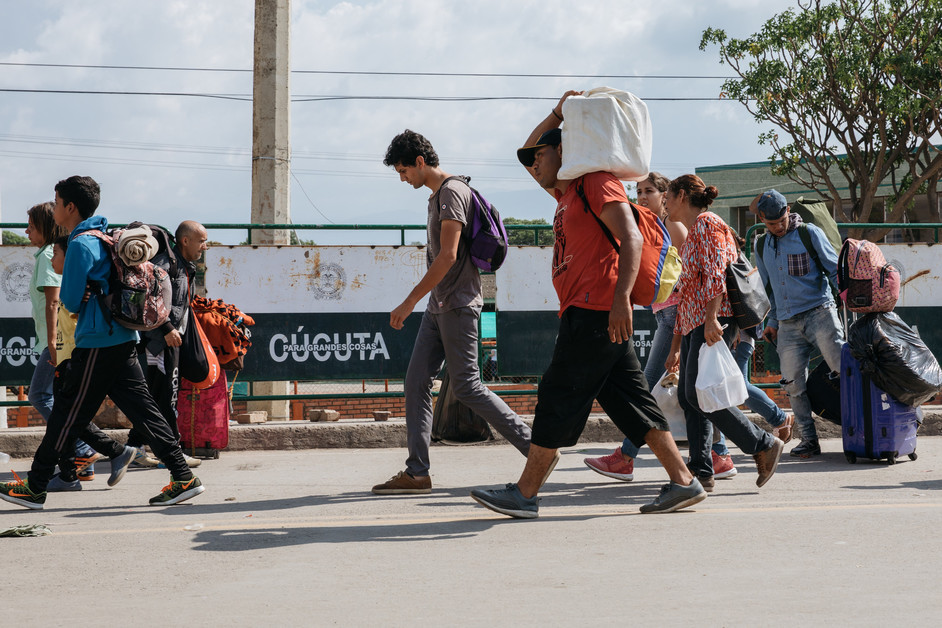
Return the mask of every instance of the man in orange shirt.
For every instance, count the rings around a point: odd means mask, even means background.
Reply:
[[[671,512],[705,500],[706,492],[686,467],[670,433],[667,422],[650,393],[632,343],[633,323],[630,297],[638,272],[642,240],[622,183],[608,172],[591,173],[573,181],[557,179],[562,160],[561,123],[563,101],[580,92],[569,91],[530,135],[517,157],[539,184],[558,201],[554,221],[555,242],[552,269],[554,286],[560,300],[560,323],[553,358],[540,383],[531,443],[526,465],[518,483],[494,490],[474,489],[471,497],[490,509],[516,518],[537,518],[538,512],[537,492],[558,455],[558,448],[577,444],[595,398],[626,437],[636,444],[646,443],[667,471],[670,479],[653,503],[641,506],[641,512]],[[620,243],[617,253],[598,224],[598,217]]]

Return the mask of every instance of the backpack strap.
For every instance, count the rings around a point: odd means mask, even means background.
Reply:
[[[582,185],[583,179],[580,177],[576,182],[576,192],[583,203],[585,211],[591,215],[596,220],[602,231],[617,253],[619,252],[620,248],[615,238],[610,230],[600,218],[600,217],[591,210],[590,205]]]
[[[820,273],[825,279],[829,286],[837,304],[839,304],[838,293],[837,287],[833,285],[830,278],[825,271],[817,250],[812,241],[807,225],[803,223],[797,226],[800,239],[803,245],[816,265]]]
[[[757,261],[762,258],[765,246],[765,242],[769,234],[765,233],[756,240],[756,247]],[[770,280],[767,280],[764,285],[767,295],[771,301],[773,297],[773,293]]]
[[[105,302],[105,295],[98,283],[86,282],[86,293],[94,296],[105,319],[109,325],[108,335],[112,336],[114,331],[112,314]],[[96,238],[102,242],[108,251],[109,258],[111,266],[111,275],[115,272],[114,263],[114,247],[115,241],[113,235],[105,233],[96,229],[79,232],[75,237],[83,235],[88,235]]]

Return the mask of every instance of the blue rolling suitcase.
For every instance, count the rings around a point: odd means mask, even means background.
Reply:
[[[858,362],[851,354],[849,345],[845,344],[842,349],[840,386],[842,421],[843,449],[848,462],[855,463],[858,456],[879,460],[883,459],[893,465],[900,456],[908,455],[912,461],[916,459],[916,433],[918,425],[917,408],[900,403],[874,385],[866,374],[861,373]]]

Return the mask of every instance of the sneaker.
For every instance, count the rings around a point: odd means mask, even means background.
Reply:
[[[696,476],[696,478],[700,483],[704,490],[708,493],[712,493],[715,487],[715,483],[714,476],[710,475],[702,475],[700,476]]]
[[[807,459],[821,454],[821,449],[818,440],[806,440],[802,439],[798,445],[790,451],[790,456],[800,458]]]
[[[738,471],[735,467],[729,454],[722,456],[718,455],[715,451],[711,451],[712,457],[712,462],[714,473],[713,477],[716,479],[730,479],[737,475]]]
[[[62,479],[60,475],[56,474],[49,482],[46,489],[47,492],[64,492],[81,491],[83,487],[79,478],[69,481]]]
[[[709,493],[713,492],[715,487],[714,475],[698,475],[691,469],[689,459],[686,463],[687,468],[701,484],[705,491]]]
[[[613,453],[606,456],[595,458],[585,458],[584,463],[591,469],[604,476],[628,482],[633,480],[633,469],[634,459],[625,460],[620,449],[616,449]]]
[[[786,444],[793,438],[793,429],[795,418],[793,414],[789,414],[781,425],[773,428],[772,433],[773,435],[781,440]]]
[[[706,499],[707,491],[695,477],[689,486],[685,486],[671,482],[662,486],[658,496],[652,503],[643,505],[640,509],[640,513],[668,513],[688,507]]]
[[[772,447],[766,450],[756,453],[754,457],[758,474],[756,485],[760,487],[767,483],[775,472],[785,444],[779,439],[775,438]]]
[[[373,486],[372,490],[372,494],[385,495],[420,494],[427,494],[431,493],[431,480],[429,476],[424,476],[414,477],[405,471],[401,471],[384,483]]]
[[[172,481],[162,489],[161,493],[149,500],[149,505],[171,505],[179,503],[201,494],[205,489],[198,477],[194,476],[186,481]]]
[[[184,459],[188,467],[191,468],[199,467],[203,461],[198,458],[192,457],[184,453]],[[155,459],[157,463],[156,465],[158,469],[167,469],[166,465],[161,461]]]
[[[94,463],[105,457],[97,452],[93,452],[88,457],[75,457],[76,473],[80,481],[89,481],[93,480],[95,476]],[[49,490],[47,486],[47,491]]]
[[[111,473],[107,483],[109,487],[115,486],[124,476],[128,467],[134,459],[137,453],[136,447],[125,446],[124,451],[119,455],[111,459]]]
[[[515,483],[509,483],[502,489],[485,490],[481,489],[472,489],[471,494],[472,498],[485,507],[502,514],[517,518],[531,519],[538,517],[539,497],[525,498]]]
[[[0,483],[0,499],[34,510],[43,510],[47,492],[34,493],[28,486],[28,481],[23,480],[14,472],[15,482]]]
[[[160,461],[156,458],[149,455],[144,447],[138,448],[134,458],[132,461],[132,466],[144,468],[153,468],[157,467]]]

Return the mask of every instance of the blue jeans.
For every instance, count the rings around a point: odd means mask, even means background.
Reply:
[[[745,453],[753,455],[770,448],[774,442],[773,437],[750,421],[735,407],[705,414],[699,407],[696,391],[696,382],[698,371],[698,358],[701,347],[705,344],[704,329],[702,325],[685,335],[681,344],[678,400],[685,414],[690,452],[690,469],[695,476],[713,475],[711,451],[713,425],[720,429]],[[720,325],[728,324],[724,339],[729,345],[738,331],[733,318],[719,318]]]
[[[836,308],[831,304],[826,304],[779,322],[777,345],[784,388],[789,396],[792,410],[795,416],[795,423],[802,441],[817,440],[817,433],[806,391],[809,364],[813,350],[818,349],[832,371],[840,372],[841,351],[843,344],[843,333]]]
[[[754,351],[754,345],[748,342],[740,341],[733,352],[734,358],[742,371],[748,394],[745,404],[749,409],[763,417],[772,427],[777,427],[783,424],[786,418],[785,414],[769,396],[761,389],[750,383],[747,369],[750,358]],[[721,432],[719,442],[714,443],[712,449],[718,456],[725,456],[729,454],[724,435]]]
[[[39,412],[43,419],[47,423],[53,407],[53,384],[55,377],[55,367],[50,364],[50,353],[46,347],[40,355],[29,386],[28,399],[33,407]],[[76,439],[76,445],[74,455],[80,457],[87,457],[92,455],[93,451],[82,439]]]
[[[786,419],[786,415],[768,395],[761,389],[750,383],[747,369],[749,360],[754,352],[754,346],[746,342],[740,342],[734,352],[734,358],[743,372],[748,394],[745,404],[749,409],[758,414],[773,427],[777,427],[783,424]]]
[[[673,338],[676,319],[677,306],[675,305],[655,312],[656,329],[644,371],[649,391],[657,384],[664,372],[664,365],[669,354]],[[637,457],[639,448],[627,438],[622,443],[621,450],[624,455],[633,458]]]

